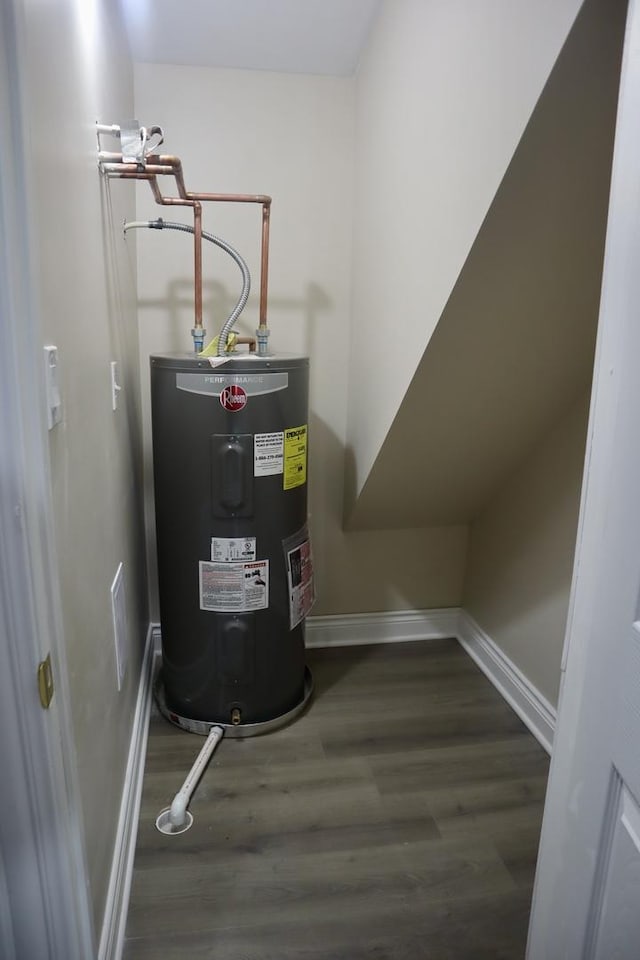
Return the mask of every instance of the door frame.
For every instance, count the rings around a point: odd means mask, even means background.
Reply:
[[[545,960],[551,938],[559,958],[574,958],[578,941],[582,939],[588,956],[593,947],[594,919],[570,914],[570,898],[579,894],[581,903],[588,902],[599,863],[582,849],[579,890],[569,890],[561,867],[567,863],[565,839],[577,809],[601,804],[601,798],[592,795],[586,782],[577,784],[574,759],[584,724],[587,690],[595,651],[604,652],[609,637],[594,626],[603,594],[603,543],[607,528],[608,511],[613,501],[612,449],[618,450],[617,425],[624,384],[621,372],[629,351],[626,332],[631,321],[630,297],[636,301],[637,289],[631,289],[632,278],[640,267],[640,124],[640,0],[629,0],[621,75],[600,312],[572,588],[562,661],[559,709],[545,809],[530,922],[527,960]],[[601,723],[606,726],[606,709]]]
[[[23,4],[18,0],[5,0],[0,6],[0,530],[0,636],[4,637],[3,668],[0,672],[0,754],[3,759],[3,784],[0,793],[0,891],[0,947],[8,960],[25,956],[87,960],[96,954],[85,853],[56,558],[48,444],[34,230],[30,210],[25,62],[26,37]],[[35,674],[46,651],[52,654],[55,690],[51,707],[45,711],[40,704]]]

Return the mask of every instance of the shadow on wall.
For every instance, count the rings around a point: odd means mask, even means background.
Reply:
[[[314,611],[315,615],[372,612],[457,606],[461,603],[467,540],[467,527],[462,525],[355,531],[346,531],[343,526],[345,479],[348,484],[353,475],[353,454],[319,416],[312,414],[310,428],[310,522],[313,539],[318,601]],[[397,480],[389,489],[389,497],[402,498],[403,484],[402,467],[399,463]]]
[[[349,525],[357,529],[466,521],[478,515],[522,459],[544,438],[590,383],[597,323],[625,10],[622,0],[589,0],[583,6],[543,90],[368,477],[349,477]],[[389,497],[390,480],[402,465],[405,474],[403,497]]]
[[[471,526],[468,561],[464,591],[464,608],[488,632],[552,703],[557,702],[560,673],[560,661],[567,616],[580,501],[590,394],[587,390],[553,429],[506,480]]]
[[[310,355],[313,337],[312,331],[317,329],[320,313],[332,307],[332,301],[318,284],[308,283],[304,298],[268,296],[269,311],[268,320],[272,331],[277,330],[275,353],[281,344],[292,343],[295,349],[289,347],[287,351]],[[167,283],[164,294],[155,298],[140,298],[138,305],[140,310],[151,309],[162,311],[165,331],[164,342],[157,347],[158,352],[183,351],[191,346],[190,331],[193,325],[194,309],[194,285],[192,277],[177,277]],[[231,290],[223,283],[213,280],[203,280],[203,322],[209,338],[216,336],[238,302],[239,290]],[[254,336],[259,314],[259,295],[251,295],[235,327],[243,336]],[[150,353],[157,349],[151,346]]]

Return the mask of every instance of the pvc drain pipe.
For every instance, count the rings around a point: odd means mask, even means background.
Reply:
[[[181,788],[175,796],[170,806],[162,810],[156,820],[156,827],[160,832],[171,835],[182,833],[189,829],[193,822],[193,816],[187,809],[192,795],[213,753],[224,734],[224,728],[213,725],[205,742]]]

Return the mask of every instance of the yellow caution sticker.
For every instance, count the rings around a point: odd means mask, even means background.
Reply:
[[[291,489],[306,483],[307,465],[307,424],[299,427],[291,428],[284,431],[284,461],[283,486],[285,490]]]

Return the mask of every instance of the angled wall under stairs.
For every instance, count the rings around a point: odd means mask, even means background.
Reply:
[[[349,529],[383,529],[472,522],[508,476],[590,385],[597,323],[625,3],[606,0],[587,0],[576,20],[543,89],[447,301],[368,474],[358,492],[353,482],[347,516]],[[391,362],[387,375],[378,379],[381,390],[395,375]],[[398,318],[396,337],[401,338],[402,318]]]

